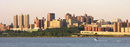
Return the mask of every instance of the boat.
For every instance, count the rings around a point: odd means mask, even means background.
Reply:
[[[94,41],[98,41],[100,39],[96,38],[95,37]]]

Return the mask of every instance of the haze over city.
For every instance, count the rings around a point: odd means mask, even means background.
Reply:
[[[37,17],[41,19],[43,17],[47,18],[46,17],[48,12],[49,13],[51,12],[55,13],[55,14],[56,19],[60,18],[59,17],[63,19],[65,18],[65,14],[67,13],[74,14],[77,16],[84,15],[86,12],[89,15],[93,16],[95,20],[98,19],[105,19],[107,21],[112,21],[113,19],[120,18],[123,20],[129,19],[130,21],[129,17],[130,19],[130,12],[129,14],[130,10],[130,0],[0,0],[0,22],[5,23],[3,24],[8,24],[13,23],[13,16],[16,14],[20,15],[21,13],[25,14],[29,14],[30,16],[30,23],[33,23],[35,17]]]

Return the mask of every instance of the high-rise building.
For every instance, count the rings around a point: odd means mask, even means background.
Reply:
[[[85,22],[86,21],[84,16],[77,16],[77,21],[80,22]]]
[[[44,23],[45,19],[44,18],[42,19],[38,19],[37,16],[34,22],[35,29],[36,28],[44,29]]]
[[[68,20],[72,18],[72,15],[68,13],[65,15],[66,22],[68,22]]]
[[[29,28],[29,14],[25,15],[24,16],[24,28]]]
[[[50,20],[51,22],[54,18],[55,20],[55,13],[48,13],[47,16],[47,26],[50,27]]]
[[[84,17],[81,16],[81,18],[80,22],[84,22]]]
[[[19,17],[19,28],[23,28],[24,26],[24,17],[22,13]]]
[[[80,23],[81,23],[85,22],[83,23],[89,24],[93,23],[94,19],[92,16],[87,16],[87,14],[84,14],[84,16],[76,16],[76,18],[74,13],[73,17],[71,14],[67,13],[65,16],[66,21],[68,24],[70,18],[71,19],[76,20]]]
[[[80,16],[78,16],[76,17],[78,22],[80,22],[80,18],[81,20]]]
[[[113,31],[116,32],[121,32],[122,24],[123,23],[117,22],[119,23],[114,23],[113,26]]]
[[[44,16],[41,20],[41,29],[44,29],[44,23],[46,20],[45,18],[44,20]]]
[[[128,20],[126,20],[127,25],[126,29],[127,27],[127,32],[130,32],[130,28],[129,30],[130,26],[130,22],[129,24]]]
[[[64,19],[62,21],[63,23],[63,27],[67,27],[66,19]]]
[[[59,28],[63,27],[63,21],[61,20],[54,20],[50,22],[50,27],[48,28]]]
[[[53,21],[51,20],[55,19],[55,13],[48,13],[47,16],[47,21]]]
[[[0,23],[0,31],[5,31],[6,29],[6,24],[4,24]]]
[[[39,28],[39,21],[37,17],[36,17],[34,21],[34,28]]]
[[[113,31],[116,32],[117,32],[117,23],[114,23],[113,26]]]
[[[88,24],[89,24],[93,23],[94,19],[92,16],[87,16],[87,14],[84,14],[84,16],[79,16],[75,17],[78,19],[76,20],[80,22],[84,22]]]
[[[9,30],[12,28],[13,28],[13,23],[11,23],[11,24],[6,26],[6,29]]]
[[[91,16],[87,16],[89,17],[85,17],[87,18],[86,22],[89,24],[93,23],[94,19],[93,21],[94,18]]]
[[[18,28],[18,15],[14,15],[16,16],[13,16],[13,28]]]
[[[117,23],[117,31],[120,32],[121,32],[121,24],[123,23]]]
[[[125,21],[123,22],[114,22],[113,27],[113,31],[116,32],[122,32],[129,33],[130,31],[129,26],[130,28],[130,22],[129,24],[127,19],[125,23]]]
[[[47,26],[47,21],[44,21],[44,29],[45,29],[49,28]]]

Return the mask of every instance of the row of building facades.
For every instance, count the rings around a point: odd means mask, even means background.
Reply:
[[[82,34],[94,34],[107,35],[130,35],[130,23],[127,21],[129,20],[123,21],[120,19],[114,19],[112,23],[107,22],[109,23],[107,23],[103,21],[105,20],[101,19],[99,20],[95,23],[90,24],[86,25],[84,29],[86,30],[79,32]],[[99,21],[100,21],[100,22],[99,23]]]
[[[24,31],[31,31],[41,29],[54,28],[69,27],[67,28],[72,27],[78,27],[82,25],[86,26],[84,27],[85,31],[100,32],[117,32],[130,33],[130,22],[129,24],[128,20],[124,21],[124,22],[120,19],[114,19],[111,23],[110,21],[106,21],[103,19],[94,20],[94,17],[90,16],[89,16],[86,14],[85,14],[82,16],[75,16],[75,14],[73,14],[73,15],[69,13],[65,14],[65,19],[60,19],[62,18],[56,19],[55,18],[55,13],[49,13],[47,14],[47,18],[46,20],[43,16],[41,19],[38,19],[37,16],[34,20],[33,24],[28,23],[30,22],[29,17],[30,19],[29,14],[23,15],[24,14],[18,15],[14,15],[13,18],[13,24],[6,26],[6,25],[1,23],[0,26],[0,31],[9,30],[15,30],[19,31],[17,30]]]
[[[65,19],[60,19],[62,18],[56,19],[55,18],[55,13],[49,13],[47,14],[47,18],[46,20],[43,16],[42,19],[38,19],[37,16],[34,20],[34,23],[32,24],[28,23],[30,22],[29,17],[30,19],[29,14],[23,15],[24,14],[18,15],[14,15],[13,18],[13,25],[12,26],[14,27],[11,27],[7,30],[11,30],[24,31],[28,31],[32,30],[30,31],[40,29],[54,28],[69,27],[79,27],[81,25],[89,24],[93,23],[94,18],[91,16],[87,16],[89,15],[85,14],[82,16],[75,16],[75,14],[73,14],[73,15],[69,13],[65,14]],[[7,28],[2,28],[5,29]],[[4,31],[3,29],[2,31]]]

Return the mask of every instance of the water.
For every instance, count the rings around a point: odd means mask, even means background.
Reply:
[[[109,38],[101,37],[97,38],[100,39],[98,41],[94,41],[95,38],[93,37],[77,38],[68,38],[70,37],[66,38],[67,37],[63,38],[65,37],[61,38],[63,37],[59,38],[0,38],[0,47],[130,47],[130,38]]]

